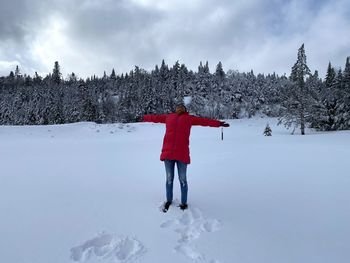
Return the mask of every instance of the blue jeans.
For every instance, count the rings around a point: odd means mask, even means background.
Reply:
[[[165,163],[166,175],[166,195],[167,201],[172,202],[173,198],[173,188],[174,174],[175,162],[177,166],[179,180],[181,188],[181,203],[183,204],[187,204],[187,200],[188,186],[186,176],[187,164],[180,161],[174,160],[165,160],[164,163]]]

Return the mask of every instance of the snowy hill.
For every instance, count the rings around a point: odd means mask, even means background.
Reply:
[[[119,124],[99,125],[92,123],[79,123],[54,126],[0,126],[0,223],[0,262],[12,263],[117,262],[142,262],[146,263],[163,262],[254,263],[267,262],[271,263],[324,262],[348,263],[350,259],[349,245],[350,241],[350,180],[349,173],[350,131],[321,133],[308,131],[306,136],[290,135],[290,131],[276,125],[277,119],[260,119],[230,120],[231,127],[224,130],[224,141],[220,137],[220,129],[215,128],[193,127],[191,137],[191,155],[192,163],[188,168],[189,198],[189,210],[183,212],[173,205],[165,215],[158,210],[165,198],[165,171],[159,157],[165,127],[161,124],[141,123],[123,125]],[[267,120],[272,128],[272,137],[262,136]],[[175,177],[174,192],[175,198],[180,199],[179,183]]]

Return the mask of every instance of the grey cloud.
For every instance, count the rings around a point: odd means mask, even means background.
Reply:
[[[45,10],[41,9],[41,5],[39,0],[35,0],[31,1],[27,0],[10,0],[12,1],[1,0],[0,17],[0,42],[9,41],[13,41],[17,43],[22,43],[31,37],[31,33],[35,31],[40,29],[44,22],[42,18],[46,16],[41,12],[45,12]]]
[[[76,35],[83,38],[93,39],[108,38],[113,38],[114,34],[117,34],[121,32],[136,33],[144,29],[157,22],[162,17],[159,13],[152,10],[146,10],[139,7],[131,6],[123,1],[119,2],[116,2],[106,8],[105,6],[97,7],[92,6],[88,7],[77,7],[73,17],[68,18],[71,25],[69,34],[73,36]]]
[[[22,0],[15,0],[8,3],[1,3],[0,14],[0,37],[1,41],[9,39],[14,39],[21,40],[25,34],[25,29],[23,24],[27,17],[25,10],[25,2]]]
[[[169,2],[156,0],[149,4],[138,4],[137,1],[87,0],[81,1],[55,0],[42,2],[38,0],[32,1],[17,0],[12,4],[7,5],[8,16],[0,19],[0,60],[12,61],[19,58],[12,54],[20,53],[23,66],[49,71],[40,60],[30,54],[31,41],[40,35],[50,17],[57,16],[63,19],[66,23],[63,33],[65,37],[65,46],[57,48],[57,57],[66,73],[73,71],[83,76],[94,74],[102,74],[104,69],[108,71],[114,66],[119,73],[131,70],[135,64],[150,70],[164,58],[169,65],[179,60],[195,71],[200,61],[208,60],[213,70],[218,61],[222,61],[225,69],[251,70],[266,73],[275,71],[280,74],[288,73],[295,60],[298,47],[305,42],[309,62],[312,67],[321,71],[327,66],[328,60],[332,60],[333,64],[342,64],[350,47],[350,42],[344,37],[350,28],[349,9],[350,4],[343,0],[334,1],[298,0],[281,0],[259,1],[255,0],[237,1],[224,0],[210,1],[193,1],[189,3],[179,0],[183,4],[175,6],[174,1]],[[16,12],[16,6],[24,4],[26,12],[20,10],[18,22],[10,19]],[[9,52],[4,51],[4,47],[9,48],[11,41],[17,45]],[[28,2],[33,12],[28,12]],[[4,21],[9,21],[5,31]]]
[[[47,16],[47,9],[42,5],[41,1],[37,0],[30,1],[28,0],[17,0],[7,1],[1,0],[0,17],[0,61],[2,61],[2,67],[0,67],[0,75],[5,75],[9,74],[9,70],[14,70],[14,67],[10,69],[10,68],[3,66],[6,65],[19,64],[23,73],[31,74],[35,71],[43,70],[41,63],[34,57],[32,57],[29,51],[30,44],[40,32],[43,26],[45,25]]]

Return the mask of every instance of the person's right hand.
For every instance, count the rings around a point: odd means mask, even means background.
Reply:
[[[230,125],[228,123],[221,121],[220,124],[221,127],[229,127]]]

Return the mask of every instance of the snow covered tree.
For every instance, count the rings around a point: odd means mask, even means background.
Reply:
[[[214,103],[208,103],[212,95],[212,88],[211,84],[212,80],[212,76],[209,70],[208,62],[203,66],[201,61],[197,73],[193,81],[194,84],[191,93],[192,99],[189,108],[193,113],[202,116],[209,117],[214,111]]]
[[[145,84],[143,92],[143,95],[141,99],[144,110],[144,113],[150,114],[154,114],[158,112],[157,107],[158,107],[157,98],[157,81],[154,77],[150,76],[148,76],[148,78]]]
[[[342,75],[342,85],[340,86],[341,90],[340,93],[341,97],[339,105],[339,114],[337,118],[339,125],[339,129],[350,129],[350,57],[347,57],[344,71]]]
[[[300,126],[301,135],[305,135],[305,128],[308,116],[310,112],[310,107],[311,99],[310,92],[308,88],[305,84],[305,78],[310,75],[310,70],[307,65],[304,44],[298,50],[297,60],[292,69],[290,78],[291,82],[290,87],[284,90],[284,97],[285,99],[282,105],[284,109],[283,114],[279,119],[279,123],[283,123],[288,128],[294,126],[293,133],[296,127]]]
[[[171,95],[173,98],[174,106],[179,104],[184,103],[185,89],[185,79],[187,74],[187,70],[185,66],[183,65],[180,66],[180,64],[178,60],[170,70],[170,90]]]
[[[335,80],[336,73],[334,68],[332,67],[331,62],[329,62],[326,75],[325,83],[326,87],[331,87],[333,84],[334,78]]]
[[[350,91],[350,57],[347,57],[346,60],[345,68],[344,71],[344,75],[343,73],[344,77],[343,81],[344,85],[344,89],[347,91]]]
[[[116,74],[114,69],[113,67],[110,77],[110,79],[115,80],[116,80]]]
[[[57,60],[54,64],[54,66],[52,74],[52,79],[54,83],[59,84],[61,83],[61,79],[62,73],[61,75],[60,67],[58,62]]]
[[[223,69],[223,67],[221,61],[217,64],[215,74],[216,78],[222,81],[225,79],[225,73]]]
[[[19,66],[17,65],[16,64],[15,75],[14,73],[15,79],[20,79],[22,76],[20,72]]]
[[[335,124],[336,114],[338,106],[338,103],[335,98],[336,96],[335,84],[336,80],[336,73],[330,62],[329,62],[327,70],[326,77],[324,83],[319,83],[318,86],[319,87],[318,94],[318,105],[314,108],[316,108],[313,115],[313,119],[311,122],[311,127],[320,130],[334,130],[336,126]]]
[[[79,88],[81,108],[82,109],[81,118],[82,121],[94,121],[96,120],[97,112],[97,107],[96,98],[92,89],[92,86],[90,86],[90,90],[88,83],[80,83]]]
[[[264,130],[264,135],[267,136],[272,136],[272,130],[269,125],[268,122]]]
[[[344,71],[335,71],[332,65],[328,64],[327,75],[324,81],[319,78],[316,71],[314,75],[307,72],[306,57],[303,50],[298,55],[298,60],[292,68],[292,73],[289,80],[285,75],[279,76],[275,73],[266,75],[252,72],[241,72],[230,70],[225,74],[220,61],[217,65],[214,74],[210,74],[208,63],[198,65],[198,73],[188,69],[177,61],[170,69],[163,60],[160,68],[156,65],[154,71],[148,72],[137,67],[129,73],[118,75],[114,71],[108,76],[105,72],[101,78],[95,75],[83,80],[73,73],[62,79],[59,65],[56,61],[53,71],[46,76],[41,77],[37,72],[33,77],[25,74],[22,76],[18,67],[7,76],[0,76],[0,124],[50,124],[83,121],[113,122],[118,121],[125,122],[136,121],[137,117],[145,113],[152,113],[159,114],[173,111],[176,104],[183,102],[187,96],[191,98],[188,107],[190,112],[200,116],[224,119],[250,117],[258,113],[262,113],[271,116],[280,116],[291,125],[299,126],[304,119],[304,127],[308,124],[313,128],[321,130],[329,130],[350,129],[350,65],[348,57]]]
[[[36,71],[33,79],[34,84],[36,85],[40,85],[41,81],[42,81],[42,77],[41,76],[40,77]]]
[[[13,71],[10,71],[10,73],[8,77],[9,82],[13,82],[15,78],[15,75]]]
[[[166,65],[164,60],[162,60],[162,62],[161,66],[159,70],[159,98],[162,104],[161,108],[162,108],[163,112],[168,113],[174,111],[175,104],[174,99],[174,91],[171,86],[171,78],[170,71],[168,65]]]
[[[68,83],[71,85],[77,82],[77,80],[78,80],[76,75],[73,71],[68,77]]]

